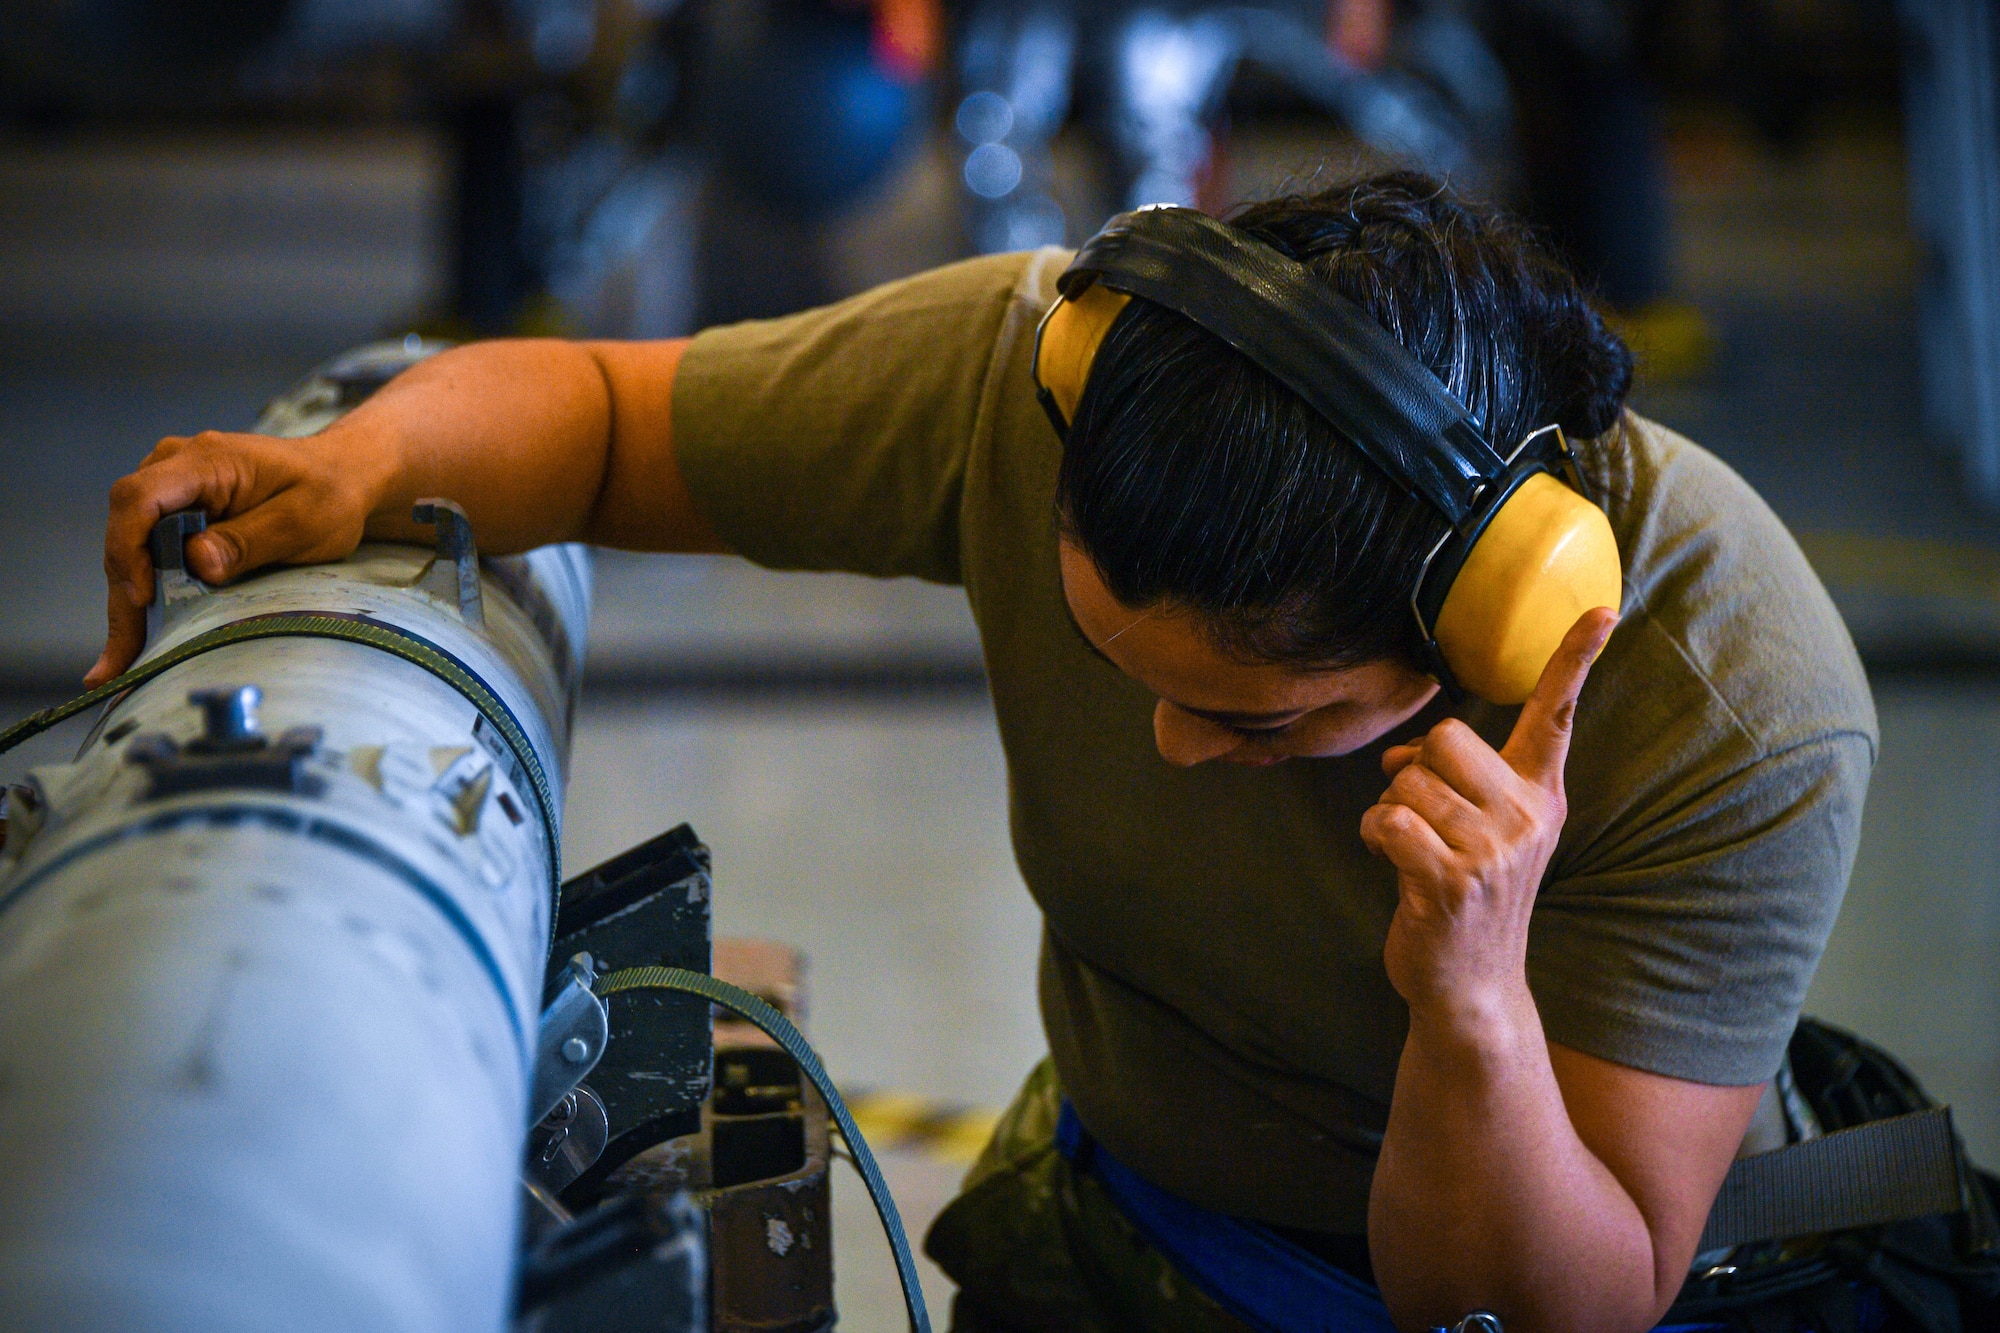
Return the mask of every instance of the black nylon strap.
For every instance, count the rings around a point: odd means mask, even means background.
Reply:
[[[1293,390],[1397,483],[1431,504],[1457,529],[1473,516],[1480,493],[1505,477],[1507,465],[1449,390],[1363,310],[1325,287],[1301,265],[1272,248],[1192,209],[1156,207],[1120,215],[1085,245],[1057,283],[1065,296],[1075,296],[1091,279],[1174,310],[1230,344]]]
[[[1949,1107],[1938,1107],[1868,1123],[1741,1160],[1729,1172],[1716,1199],[1698,1247],[1702,1251],[1757,1241],[1786,1239],[1959,1211],[1964,1205],[1957,1147]]]

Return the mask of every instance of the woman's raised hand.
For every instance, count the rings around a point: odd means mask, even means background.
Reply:
[[[1398,871],[1399,902],[1388,933],[1384,959],[1390,980],[1414,1011],[1427,1008],[1472,1018],[1526,994],[1525,959],[1530,914],[1567,814],[1563,774],[1578,695],[1618,616],[1601,607],[1579,617],[1548,664],[1504,747],[1497,751],[1456,717],[1439,723],[1418,742],[1392,747],[1382,756],[1390,787],[1363,817],[1360,832],[1369,849],[1389,860]]]

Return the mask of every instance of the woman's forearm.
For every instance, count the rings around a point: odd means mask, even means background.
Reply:
[[[611,443],[612,412],[609,389],[595,359],[583,345],[550,340],[506,340],[477,343],[448,351],[410,368],[322,435],[324,447],[380,455],[371,490],[367,532],[371,537],[416,540],[424,536],[411,521],[412,503],[435,494],[453,499],[468,511],[483,549],[506,552],[583,536],[605,478]]]
[[[1413,1012],[1371,1197],[1369,1232],[1374,1268],[1385,1298],[1402,1327],[1449,1326],[1476,1308],[1500,1314],[1510,1333],[1576,1329],[1607,1333],[1650,1328],[1665,1303],[1658,1290],[1654,1240],[1636,1202],[1576,1133],[1569,1119],[1536,1007],[1524,985],[1469,1012]]]
[[[481,549],[497,554],[570,539],[658,551],[718,551],[726,549],[696,507],[679,471],[672,433],[672,390],[685,342],[605,343],[517,340],[471,344],[417,364],[317,436],[300,440],[213,431],[162,440],[136,471],[113,485],[106,531],[107,641],[86,681],[99,684],[126,668],[145,643],[145,608],[154,595],[148,536],[162,516],[195,507],[209,515],[209,529],[185,544],[191,570],[201,579],[224,583],[267,565],[341,559],[366,537],[423,541],[430,535],[411,521],[413,502],[432,495],[453,500],[468,511]]]

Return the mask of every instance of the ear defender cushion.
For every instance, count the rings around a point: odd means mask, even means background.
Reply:
[[[1049,314],[1041,330],[1036,356],[1035,376],[1039,384],[1051,395],[1065,422],[1073,421],[1095,356],[1109,330],[1131,297],[1095,282],[1073,298],[1060,300]]]
[[[1525,480],[1488,523],[1458,572],[1438,614],[1434,631],[1441,653],[1462,686],[1492,704],[1511,705],[1526,701],[1565,635],[1583,613],[1597,607],[1620,608],[1623,567],[1609,521],[1598,507],[1547,473],[1538,473]]]

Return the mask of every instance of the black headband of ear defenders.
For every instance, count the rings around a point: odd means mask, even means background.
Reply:
[[[1511,488],[1510,468],[1450,391],[1360,307],[1330,290],[1298,261],[1195,210],[1157,205],[1120,215],[1084,245],[1057,283],[1064,296],[1077,296],[1093,281],[1172,309],[1230,344],[1294,391],[1396,482],[1433,506],[1463,536],[1472,537]]]

